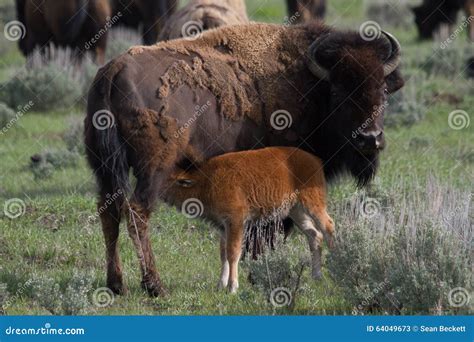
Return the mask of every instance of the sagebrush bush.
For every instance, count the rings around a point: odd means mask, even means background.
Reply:
[[[91,291],[93,278],[88,274],[74,273],[65,287],[62,287],[51,278],[44,276],[39,276],[34,279],[32,285],[34,298],[38,303],[42,307],[50,312],[54,315],[79,315],[87,313],[91,308],[91,304],[89,301],[89,292]]]
[[[378,0],[380,1],[372,1],[367,7],[367,18],[371,20],[375,21],[381,25],[387,25],[397,27],[408,27],[413,24],[414,17],[409,5],[408,1],[392,1],[389,3],[386,1]]]
[[[1,94],[5,102],[11,107],[15,108],[31,101],[35,102],[35,110],[39,111],[66,108],[73,106],[82,94],[82,89],[80,84],[64,70],[53,64],[51,64],[39,69],[26,69],[21,72],[11,80],[3,84]]]
[[[336,284],[343,289],[346,298],[354,307],[354,313],[360,314],[375,313],[388,313],[417,314],[463,312],[469,311],[469,301],[459,306],[452,304],[453,300],[450,296],[450,291],[457,288],[463,288],[468,294],[472,289],[471,279],[473,263],[471,249],[473,235],[472,216],[469,212],[472,200],[470,192],[459,192],[440,185],[430,178],[425,189],[404,194],[394,192],[392,204],[388,206],[383,205],[376,199],[368,198],[363,194],[356,195],[345,204],[333,209],[337,223],[336,236],[336,247],[329,255],[327,263],[329,271]]]
[[[429,74],[440,76],[441,75],[450,79],[460,78],[464,78],[465,76],[466,61],[472,56],[473,51],[472,46],[466,45],[457,41],[458,40],[463,40],[466,38],[465,37],[458,37],[456,41],[450,44],[448,44],[443,48],[440,46],[444,43],[436,43],[437,45],[433,51],[426,60],[425,60],[418,66]]]
[[[71,118],[69,121],[68,128],[64,133],[62,137],[67,149],[71,152],[79,153],[81,155],[85,153],[84,136],[84,125],[82,119]]]
[[[14,3],[13,1],[10,1],[0,4],[0,24],[3,24],[8,22],[12,20],[16,20],[16,13]]]
[[[1,102],[0,103],[0,130],[5,127],[6,127],[9,122],[14,118],[16,114],[14,110],[7,106],[5,103]]]
[[[274,289],[281,288],[288,289],[293,296],[295,291],[298,291],[300,286],[299,282],[302,272],[310,266],[310,252],[305,239],[301,246],[297,246],[290,244],[284,243],[280,239],[275,250],[268,250],[256,260],[247,260],[249,271],[249,279],[252,284],[263,292],[268,298]]]
[[[49,149],[41,152],[41,153],[33,155],[30,162],[30,169],[34,175],[35,179],[42,179],[50,177],[54,172],[55,170],[59,170],[67,167],[71,167],[76,165],[80,157],[78,151],[71,151],[67,149]]]
[[[109,60],[116,57],[121,54],[127,51],[131,46],[138,45],[142,44],[140,37],[135,31],[123,28],[115,28],[110,31],[109,36],[107,47],[106,55],[106,59]]]
[[[409,127],[424,119],[427,109],[427,104],[423,95],[427,91],[420,85],[425,83],[425,79],[424,75],[415,75],[417,76],[412,76],[403,89],[389,98],[389,105],[385,119],[385,125],[388,127]]]
[[[16,73],[15,77],[7,81],[3,84],[0,94],[4,100],[10,107],[15,108],[20,105],[23,105],[31,100],[35,102],[35,111],[60,109],[69,108],[74,105],[85,103],[85,96],[95,74],[97,68],[92,62],[90,58],[77,59],[71,49],[57,48],[51,45],[46,49],[46,55],[42,55],[37,49],[28,59],[27,64],[23,69]]]

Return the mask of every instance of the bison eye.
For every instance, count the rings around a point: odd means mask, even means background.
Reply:
[[[388,88],[384,88],[384,94],[387,95],[389,94]]]

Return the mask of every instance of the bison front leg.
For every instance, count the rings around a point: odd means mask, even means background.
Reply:
[[[158,273],[156,269],[155,263],[148,232],[148,224],[151,211],[136,201],[132,201],[129,205],[128,210],[128,231],[136,250],[139,259],[142,276],[142,287],[148,292],[150,296],[155,296],[164,295],[165,291],[163,287]]]

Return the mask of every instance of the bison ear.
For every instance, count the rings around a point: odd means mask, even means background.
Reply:
[[[387,86],[387,90],[390,94],[395,92],[404,86],[405,81],[404,80],[398,67],[397,69],[386,77],[385,80]]]
[[[195,181],[190,179],[178,179],[177,182],[178,185],[185,188],[189,188],[193,186],[195,183]]]

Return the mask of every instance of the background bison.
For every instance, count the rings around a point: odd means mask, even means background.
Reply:
[[[452,0],[448,1],[442,0],[424,0],[420,6],[413,8],[416,23],[420,38],[425,39],[431,39],[436,30],[440,29],[442,25],[446,25],[451,31],[456,24],[459,11],[464,9],[466,14],[468,27],[468,35],[471,41],[474,41],[474,0]],[[446,33],[442,39],[446,39]]]
[[[121,13],[119,24],[128,27],[137,29],[141,28],[141,34],[145,45],[150,45],[155,43],[167,17],[171,16],[176,11],[178,4],[178,0],[111,0],[112,2],[114,14]]]
[[[187,5],[168,18],[163,29],[160,33],[158,40],[161,41],[179,38],[184,36],[188,38],[198,38],[202,32],[209,29],[227,25],[243,24],[249,21],[247,16],[245,3],[244,0],[191,0]]]
[[[86,53],[90,49],[93,53],[97,62],[101,64],[105,61],[105,51],[107,43],[107,32],[100,34],[98,33],[105,28],[107,21],[111,14],[109,0],[90,1],[86,0],[66,0],[62,1],[48,0],[16,0],[17,14],[19,21],[23,22],[26,28],[26,36],[19,41],[20,48],[26,56],[31,54],[35,48],[46,49],[51,44],[63,47],[71,47],[79,54]],[[98,35],[97,39],[93,38]]]
[[[287,0],[287,6],[289,19],[292,23],[296,23],[307,22],[313,20],[319,20],[324,18],[326,13],[326,0]],[[292,17],[296,20],[291,20]]]

